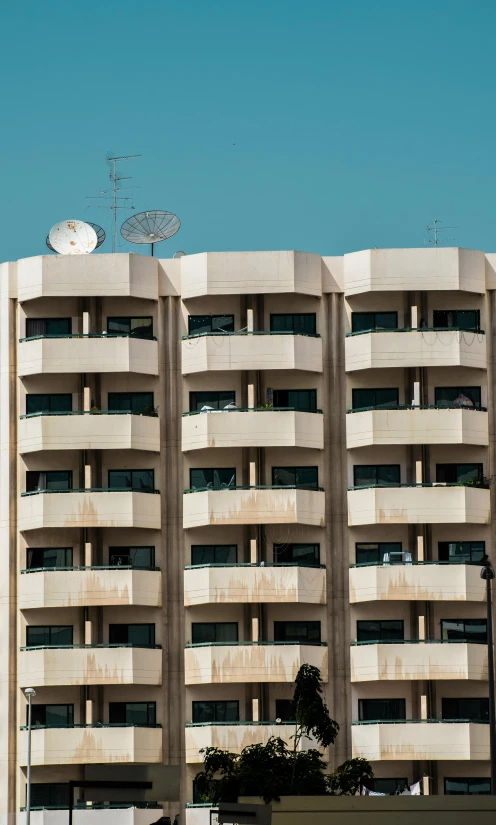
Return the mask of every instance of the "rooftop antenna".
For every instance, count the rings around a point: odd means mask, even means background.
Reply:
[[[120,196],[118,192],[125,191],[129,191],[138,187],[132,186],[123,187],[119,186],[120,181],[132,180],[131,176],[118,176],[117,163],[141,157],[141,155],[115,156],[110,152],[105,160],[112,166],[109,177],[113,187],[109,189],[101,189],[98,196],[88,197],[88,199],[95,200],[105,200],[111,202],[107,205],[100,205],[90,204],[90,208],[99,208],[110,209],[113,213],[113,246],[112,250],[115,254],[117,243],[117,209],[134,209],[133,205],[118,203],[121,201],[132,201],[132,197]]]
[[[179,218],[173,213],[161,210],[154,210],[139,213],[128,218],[121,226],[121,234],[124,239],[132,243],[139,244],[151,244],[151,255],[154,256],[154,245],[171,237],[180,229],[181,223]]]
[[[426,234],[424,238],[424,246],[431,245],[436,247],[440,245],[441,242],[451,241],[455,238],[440,238],[438,233],[442,233],[452,229],[456,229],[459,227],[452,226],[440,227],[439,224],[443,222],[438,219],[434,218],[432,226],[426,225]]]

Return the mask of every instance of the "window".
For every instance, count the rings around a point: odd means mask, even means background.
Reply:
[[[433,310],[433,328],[455,328],[471,330],[480,330],[480,310]]]
[[[60,318],[34,319],[28,318],[26,321],[26,338],[41,336],[47,337],[52,336],[68,336],[72,334],[72,318]]]
[[[191,315],[188,319],[188,331],[190,335],[194,334],[216,332],[234,332],[234,315]]]
[[[203,798],[199,792],[197,783],[196,779],[193,779],[192,788],[193,804],[199,805],[210,801]]]
[[[201,623],[192,623],[192,644],[231,643],[238,641],[238,624],[235,622],[205,622]]]
[[[72,394],[28,394],[26,397],[26,415],[34,414],[38,413],[53,414],[60,412],[68,412],[72,411]]]
[[[272,396],[272,406],[276,408],[291,408],[300,411],[316,411],[317,407],[317,392],[315,389],[305,390],[300,390],[292,389],[288,390],[280,389],[274,389]]]
[[[443,720],[467,720],[477,722],[489,722],[489,699],[486,697],[473,698],[457,697],[451,698],[442,698],[442,716]]]
[[[140,546],[134,547],[122,546],[113,546],[109,548],[109,564],[112,566],[129,566],[135,568],[150,569],[155,567],[155,547],[151,546]]]
[[[217,564],[237,564],[237,545],[192,545],[191,550],[191,565]]]
[[[461,542],[438,542],[438,555],[439,561],[446,561],[452,563],[480,563],[485,554],[485,541],[463,541]]]
[[[352,389],[352,409],[355,410],[367,408],[378,408],[383,407],[398,406],[399,402],[399,392],[398,388],[372,388],[368,389]]]
[[[230,391],[202,391],[190,392],[189,396],[190,400],[189,408],[192,412],[201,410],[205,407],[215,409],[223,409],[230,404],[235,404],[236,393],[234,389]]]
[[[117,411],[130,412],[136,414],[149,414],[154,412],[154,396],[153,392],[118,392],[114,393],[108,393],[108,411]]]
[[[316,335],[316,313],[297,313],[293,314],[270,314],[270,331],[275,332],[289,332],[295,334],[299,334]]]
[[[149,624],[141,623],[139,624],[109,624],[109,644],[114,645],[128,645],[134,647],[155,647],[155,624]]]
[[[156,726],[156,702],[109,702],[109,724],[114,725]]]
[[[111,317],[107,318],[107,330],[108,334],[119,335],[149,339],[153,337],[153,321],[151,316],[143,317]]]
[[[218,701],[192,701],[192,715],[193,723],[235,722],[239,721],[239,701],[220,700]]]
[[[354,487],[370,486],[385,487],[400,486],[400,465],[356,465],[353,467],[354,475]]]
[[[442,483],[466,484],[471,482],[482,481],[483,477],[483,467],[482,463],[458,464],[436,464],[436,481]]]
[[[154,469],[144,469],[142,470],[108,470],[108,486],[112,489],[127,489],[135,491],[148,492],[154,492]]]
[[[360,332],[373,330],[390,329],[398,329],[398,312],[352,312],[352,332]]]
[[[490,795],[490,778],[476,778],[472,777],[468,778],[460,778],[445,778],[444,783],[444,791],[445,795]]]
[[[382,563],[386,554],[389,554],[389,559],[391,553],[402,553],[402,542],[386,543],[378,542],[380,543],[356,543],[356,564],[377,564]]]
[[[486,619],[455,619],[451,620],[441,620],[441,639],[464,642],[487,643],[487,624]]]
[[[320,564],[320,544],[301,544],[292,543],[288,544],[273,544],[273,559],[274,563],[281,563],[308,566],[315,566]]]
[[[318,467],[314,466],[306,466],[302,467],[272,467],[272,486],[287,486],[311,489],[318,489]]]
[[[367,781],[367,786],[370,790],[387,795],[395,795],[397,791],[401,792],[408,787],[408,778],[375,778]]]
[[[399,641],[404,640],[404,622],[401,620],[359,620],[357,623],[357,641],[362,642]]]
[[[360,699],[358,704],[359,710],[359,721],[385,721],[406,720],[406,704],[405,699],[392,698],[386,699]]]
[[[74,723],[74,704],[32,704],[32,725],[43,727],[72,727]],[[28,706],[26,706],[26,724],[28,724]]]
[[[27,548],[27,569],[43,569],[73,567],[73,548]]]
[[[67,809],[69,806],[69,783],[33,783],[31,786],[31,805],[33,809],[40,808],[52,808]]]
[[[313,644],[320,644],[321,640],[321,625],[320,621],[274,621],[274,641],[288,643]]]
[[[72,471],[26,471],[26,492],[45,491],[67,491],[72,489]]]
[[[50,646],[54,647],[69,646],[73,645],[73,626],[28,626],[26,629],[26,647],[42,647]]]
[[[481,404],[481,387],[471,386],[460,386],[456,387],[435,387],[435,406],[455,406],[474,407],[480,410]]]
[[[236,487],[236,468],[206,468],[204,469],[190,469],[190,487],[192,490],[197,489],[205,489],[205,488],[217,490]]]
[[[295,721],[295,715],[294,702],[290,699],[276,699],[275,703],[276,711],[276,719],[279,719],[283,722],[291,722]]]

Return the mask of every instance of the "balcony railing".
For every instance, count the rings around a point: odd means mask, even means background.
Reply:
[[[443,410],[474,410],[487,412],[487,407],[478,406],[452,405],[437,404],[431,405],[416,405],[412,404],[404,405],[397,404],[395,405],[381,405],[353,408],[347,410],[348,414],[370,411],[381,410],[387,411],[404,410],[426,410],[430,409]]]
[[[398,483],[380,483],[366,484],[348,487],[348,491],[352,491],[370,489],[379,489],[418,488],[428,487],[431,488],[439,487],[443,488],[448,487],[466,487],[478,489],[489,489],[490,486],[489,481],[482,480],[469,481],[465,482],[461,481],[453,482],[418,482],[406,483],[402,482]]]
[[[425,719],[387,719],[365,720],[366,721],[358,720],[352,721],[352,725],[355,726],[382,724],[433,724],[472,723],[489,724],[489,721],[478,718],[467,719],[463,718],[451,719],[444,719],[429,718]]]
[[[53,489],[40,489],[32,491],[27,491],[21,492],[21,497],[31,496],[41,494],[53,494],[76,493],[113,493],[132,492],[152,494],[158,494],[161,492],[156,489],[147,489],[132,487],[125,488],[119,487],[104,487],[100,488],[85,488]]]
[[[20,574],[25,574],[43,572],[72,571],[101,570],[110,570],[114,571],[123,570],[129,570],[138,571],[142,570],[147,571],[160,571],[160,567],[138,567],[130,565],[108,565],[94,566],[65,566],[49,567],[25,568],[20,570]]]
[[[325,568],[325,565],[317,563],[313,564],[309,562],[265,562],[259,563],[244,562],[236,563],[207,563],[195,565],[186,565],[185,569],[218,568],[246,568],[281,567],[291,567]]]
[[[208,486],[184,489],[184,494],[209,491],[229,491],[242,490],[246,491],[255,490],[286,490],[293,489],[315,491],[319,491],[323,492],[323,488],[316,486],[294,485],[231,485],[227,484],[217,488],[212,486]]]
[[[308,333],[288,331],[278,331],[264,330],[256,331],[240,330],[242,331],[228,332],[216,331],[200,332],[182,336],[182,340],[186,340],[203,337],[220,336],[226,337],[229,336],[260,336],[262,335],[267,336],[284,335],[299,336],[315,338],[321,338],[321,335],[316,333]]]
[[[150,649],[162,649],[162,645],[152,644],[118,643],[103,643],[99,644],[72,644],[62,645],[58,644],[50,645],[45,645],[21,646],[20,651],[28,651],[52,649],[66,650],[71,649],[94,649],[127,648]]]
[[[185,647],[189,648],[229,646],[262,646],[291,645],[291,646],[298,645],[324,646],[327,647],[327,642],[303,640],[285,641],[263,640],[259,640],[257,641],[237,641],[215,642],[191,643],[186,643]]]
[[[156,336],[138,336],[125,333],[109,333],[104,332],[100,333],[83,333],[61,334],[42,334],[28,337],[20,338],[18,342],[21,342],[44,339],[60,339],[83,338],[132,338],[142,340],[157,340]]]
[[[462,565],[462,564],[481,567],[481,562],[460,560],[460,561],[423,560],[425,561],[408,560],[410,561],[392,562],[379,561],[356,563],[350,563],[350,568],[373,567],[387,567],[387,568],[399,566],[412,566],[435,565]]]
[[[131,415],[153,417],[158,417],[158,413],[154,411],[150,412],[138,412],[122,410],[99,410],[89,410],[53,411],[43,411],[24,414],[19,417],[22,419],[49,416],[72,416],[95,415]]]
[[[183,417],[191,416],[201,414],[215,413],[252,412],[298,412],[319,414],[323,414],[322,409],[303,409],[292,407],[274,407],[270,405],[265,406],[246,408],[240,408],[236,407],[227,409],[226,408],[218,409],[196,410],[183,412]]]
[[[290,721],[284,720],[284,721],[277,719],[278,720],[261,721],[245,720],[227,721],[195,722],[186,722],[186,728],[197,727],[228,726],[256,726],[279,725],[296,726],[296,720]]]
[[[146,809],[163,810],[162,804],[157,802],[132,802],[128,803],[122,802],[108,803],[100,802],[90,803],[74,803],[73,810],[111,810]],[[31,806],[31,811],[51,811],[68,810],[68,806],[60,805]],[[25,806],[21,806],[19,810],[22,812],[26,811]]]
[[[427,332],[444,332],[448,331],[455,332],[466,332],[481,335],[485,335],[485,331],[481,329],[477,329],[461,327],[420,327],[416,328],[412,327],[407,327],[403,328],[377,328],[360,330],[355,332],[350,332],[346,333],[346,337],[352,337],[372,333],[390,333]]]
[[[97,729],[102,728],[160,728],[163,726],[159,723],[97,723],[99,722],[89,724],[81,723],[66,725],[61,724],[43,725],[31,725],[31,730],[62,729],[78,729],[85,728],[89,729],[93,728]],[[28,730],[28,726],[24,725],[19,728],[21,731]]]
[[[352,646],[388,644],[394,645],[403,644],[478,644],[487,646],[487,641],[466,638],[464,639],[382,639],[359,641],[351,641]]]

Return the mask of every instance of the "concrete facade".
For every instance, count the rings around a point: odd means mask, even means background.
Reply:
[[[432,778],[432,793],[444,794],[446,779],[488,777],[488,726],[482,718],[447,718],[459,700],[472,700],[483,715],[487,693],[487,652],[480,635],[471,642],[470,631],[485,620],[485,593],[476,559],[493,552],[496,464],[494,382],[496,256],[469,249],[369,250],[335,258],[297,252],[207,253],[163,260],[136,255],[43,256],[0,265],[0,526],[4,563],[0,585],[0,812],[14,814],[25,805],[26,687],[36,688],[35,705],[72,709],[67,727],[39,723],[33,733],[33,784],[53,790],[80,777],[87,762],[180,763],[188,825],[202,814],[194,805],[193,779],[201,764],[200,748],[213,744],[235,750],[277,734],[290,741],[293,727],[280,717],[301,663],[320,667],[330,711],[342,728],[335,746],[323,755],[331,768],[354,755],[371,759],[377,780]],[[108,319],[151,318],[151,337],[108,334]],[[376,473],[384,464],[398,473],[391,485],[357,482],[357,467]],[[480,469],[477,483],[445,481],[446,466]],[[157,811],[130,807],[121,820],[146,825],[159,817]],[[438,400],[467,390],[480,400],[470,409]],[[76,814],[89,825],[115,818],[115,812],[83,810]],[[70,332],[54,335],[43,332],[45,320],[63,319]],[[61,810],[34,811],[36,822],[57,825]],[[115,410],[116,393],[124,406],[151,397],[151,409]],[[115,721],[115,714],[141,713],[148,707],[149,722]],[[121,480],[153,472],[153,485]],[[395,402],[374,401],[376,390],[397,396]],[[446,622],[457,623],[459,639],[447,638]],[[396,312],[386,331],[374,318]],[[224,717],[226,703],[236,704],[237,719]],[[438,311],[451,314],[449,322],[435,324]],[[133,642],[133,633],[146,634],[149,641]],[[173,804],[163,806],[168,815],[180,810]],[[201,324],[190,335],[190,317]]]

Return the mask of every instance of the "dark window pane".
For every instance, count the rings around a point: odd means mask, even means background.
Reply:
[[[272,406],[276,408],[293,408],[300,411],[313,411],[317,409],[317,394],[316,390],[281,390],[273,389]]]
[[[152,725],[156,725],[156,706],[155,702],[109,702],[109,720],[110,724],[122,724],[142,726]]]
[[[26,338],[38,336],[70,335],[72,332],[72,322],[71,318],[57,318],[53,319],[26,319]]]
[[[375,778],[368,781],[367,786],[370,790],[387,795],[394,795],[398,791],[402,791],[407,788],[409,783],[407,778]]]
[[[276,563],[282,563],[308,565],[318,565],[320,562],[320,544],[273,544],[273,561]]]
[[[405,699],[390,698],[388,699],[359,699],[359,721],[377,721],[400,720],[406,719],[406,704]]]
[[[380,329],[398,329],[398,317],[396,312],[352,312],[352,331],[356,332]]]
[[[197,316],[193,315],[188,317],[188,330],[190,335],[193,334],[215,332],[234,332],[234,315],[199,315]]]
[[[295,334],[316,334],[316,313],[290,313],[288,314],[270,314],[270,330],[276,332],[280,331],[287,332],[291,332]]]
[[[26,628],[26,647],[37,646],[64,646],[73,644],[73,630],[72,626],[30,626]]]
[[[151,392],[128,392],[124,393],[108,393],[108,407],[109,411],[132,412],[136,414],[149,414],[154,411],[154,394]]]
[[[390,543],[356,543],[356,564],[375,563],[382,563],[384,559],[385,554],[397,553],[401,553],[402,549],[402,542],[394,542]]]
[[[354,486],[398,486],[400,483],[400,465],[354,465]]]
[[[236,394],[234,389],[230,391],[202,391],[190,392],[190,411],[199,411],[204,408],[223,409],[228,405],[236,403]]]
[[[239,701],[218,700],[216,701],[194,701],[192,704],[192,711],[193,723],[234,722],[239,721]]]
[[[320,643],[321,639],[321,623],[318,621],[276,621],[274,624],[274,641],[292,643]]]
[[[58,412],[68,412],[72,411],[72,394],[28,394],[26,397],[26,414]]]
[[[109,317],[107,320],[107,333],[117,335],[128,335],[133,337],[146,338],[153,338],[153,324],[152,317],[148,316],[140,317]]]
[[[154,469],[148,469],[144,470],[108,470],[108,484],[109,488],[120,489],[126,489],[143,492],[152,492],[154,489]]]
[[[467,541],[463,542],[438,542],[438,555],[439,561],[446,561],[452,563],[479,563],[485,555],[485,542],[472,542]]]
[[[237,623],[231,622],[210,622],[206,623],[192,623],[192,644],[211,643],[230,643],[238,641],[238,627]]]
[[[310,489],[314,489],[318,487],[318,467],[308,466],[310,467],[272,467],[272,486],[291,486],[304,487]]]
[[[352,409],[357,409],[382,407],[397,406],[399,402],[399,392],[397,388],[370,388],[366,389],[352,389]]]
[[[445,795],[490,795],[490,781],[489,777],[483,778],[460,778],[445,778]]]
[[[68,490],[72,489],[72,471],[46,471],[46,490]]]
[[[483,479],[483,465],[479,463],[471,464],[436,464],[436,481],[442,483],[466,483]]]
[[[155,624],[109,624],[109,644],[127,644],[142,647],[149,647],[155,645]]]
[[[276,699],[275,706],[276,704],[276,719],[280,719],[284,722],[291,721],[295,721],[295,709],[292,700],[288,699]]]
[[[357,623],[357,641],[361,642],[372,641],[400,641],[404,639],[404,622],[401,620],[359,620]]]
[[[435,387],[435,404],[438,406],[463,406],[480,408],[481,404],[481,387],[465,387],[461,386],[459,387]]]
[[[489,721],[489,701],[487,697],[476,698],[455,697],[451,698],[442,698],[442,718],[446,720],[451,719],[461,719],[475,721],[485,722]]]
[[[456,328],[475,330],[480,329],[480,310],[433,310],[433,327]]]
[[[191,565],[214,564],[235,564],[237,561],[237,545],[192,545],[191,550]]]
[[[151,568],[155,566],[155,548],[147,546],[139,547],[114,546],[109,548],[109,564],[117,566],[131,566],[137,568]]]
[[[441,638],[447,640],[473,642],[476,643],[487,643],[487,626],[486,619],[454,619],[452,620],[441,620]]]
[[[218,490],[236,486],[236,468],[207,468],[203,469],[190,469],[190,489],[201,489],[206,488]]]
[[[72,548],[27,548],[27,569],[52,568],[72,567],[73,563],[73,552]]]
[[[40,808],[47,807],[65,809],[69,808],[69,783],[33,783],[31,786],[31,804],[32,808]]]

